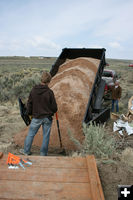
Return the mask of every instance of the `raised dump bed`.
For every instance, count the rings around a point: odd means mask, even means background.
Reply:
[[[79,58],[92,58],[98,60],[99,60],[99,62],[97,68],[97,72],[96,72],[94,81],[92,86],[91,91],[88,95],[88,102],[86,106],[86,110],[84,114],[83,122],[89,124],[91,120],[96,122],[97,123],[103,122],[107,121],[110,117],[110,109],[104,109],[102,106],[102,100],[104,91],[105,83],[102,79],[101,77],[102,77],[103,70],[106,64],[105,57],[105,52],[106,50],[104,48],[100,49],[85,49],[87,48],[77,49],[65,48],[57,59],[50,72],[52,76],[55,76],[58,72],[60,68],[68,59],[71,60]]]
[[[104,200],[104,196],[96,165],[96,162],[94,156],[80,157],[50,157],[34,156],[30,156],[29,159],[33,162],[32,166],[26,168],[25,170],[21,168],[17,169],[8,169],[8,165],[6,164],[7,156],[8,155],[4,155],[0,160],[0,199],[15,200],[21,200],[19,199],[28,200],[64,200]],[[28,159],[25,156],[21,156],[22,159]]]

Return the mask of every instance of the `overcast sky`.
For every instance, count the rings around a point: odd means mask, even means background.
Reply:
[[[59,56],[63,48],[104,48],[106,49],[106,58],[131,59],[133,60],[133,0],[0,0],[0,56]]]

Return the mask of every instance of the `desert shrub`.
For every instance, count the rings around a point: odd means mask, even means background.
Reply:
[[[29,93],[34,85],[39,83],[40,79],[40,74],[39,72],[37,73],[23,71],[21,72],[11,73],[2,77],[0,77],[0,92],[1,90],[0,97],[0,102],[5,102],[9,101],[13,102],[20,96],[26,98],[28,97]]]
[[[79,151],[78,151],[82,156],[84,155],[91,154],[95,155],[96,158],[107,158],[111,157],[116,150],[116,145],[115,140],[112,136],[107,133],[106,133],[105,129],[103,125],[95,125],[91,123],[89,126],[89,127],[85,124],[83,124],[83,132],[85,136],[85,138],[82,144],[76,139],[75,139],[69,129],[69,133],[70,138],[75,144],[78,148]]]

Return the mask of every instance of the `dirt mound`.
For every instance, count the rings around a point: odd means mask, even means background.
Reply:
[[[75,146],[72,141],[70,141],[68,134],[68,130],[73,133],[74,137],[78,139],[81,143],[83,139],[82,126],[82,122],[85,112],[89,97],[95,77],[99,63],[99,60],[91,58],[83,58],[81,57],[76,59],[71,60],[67,60],[64,64],[60,66],[58,73],[53,78],[49,86],[54,92],[58,106],[58,114],[62,139],[63,146],[67,149],[75,149]],[[50,141],[50,146],[55,148],[59,147],[59,142],[56,120],[54,116],[52,127]],[[15,143],[23,146],[25,137],[27,134],[28,130],[27,128],[15,136]],[[42,140],[42,130],[40,129],[38,134],[34,137],[33,145],[41,146]]]

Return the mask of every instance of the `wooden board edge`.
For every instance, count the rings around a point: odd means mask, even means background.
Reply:
[[[103,191],[99,175],[97,167],[96,162],[94,155],[89,155],[85,157],[87,158],[86,159],[88,168],[88,174],[90,182],[92,196],[92,200],[105,200]],[[97,195],[96,192],[96,187],[97,189]],[[95,180],[92,179],[94,178]],[[99,196],[98,194],[99,192]]]

